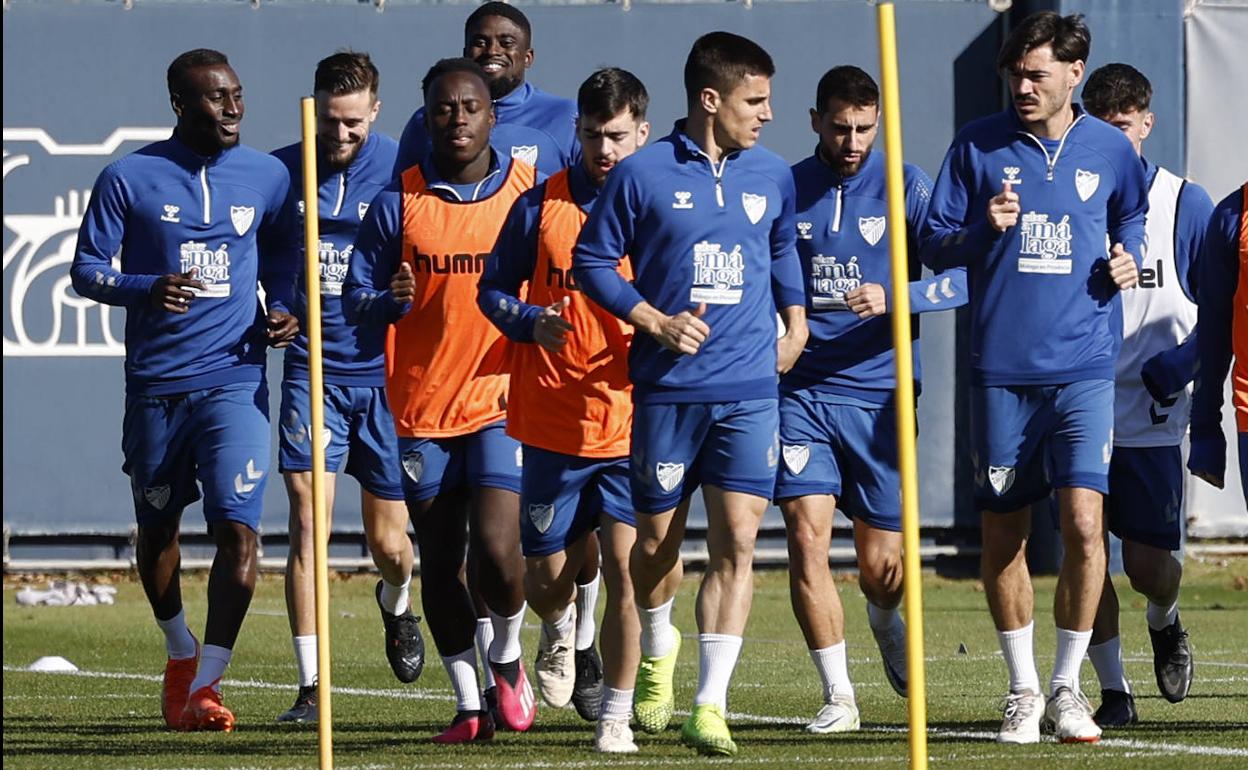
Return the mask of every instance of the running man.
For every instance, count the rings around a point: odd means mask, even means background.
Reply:
[[[511,371],[508,432],[523,443],[525,459],[522,475],[520,537],[526,560],[526,598],[543,622],[535,670],[543,700],[560,709],[571,701],[583,717],[598,720],[595,749],[608,753],[637,752],[629,724],[639,652],[639,628],[628,566],[636,525],[629,488],[629,436],[633,411],[626,359],[633,329],[584,297],[572,275],[572,248],[610,170],[644,144],[651,128],[645,117],[649,98],[643,84],[628,71],[610,67],[594,72],[578,92],[578,132],[583,160],[522,195],[513,207],[480,284],[478,301],[483,313],[517,345]],[[582,688],[582,672],[594,667],[592,637],[584,648],[580,643],[574,578],[585,558],[584,540],[596,529],[601,531],[608,597],[602,635],[606,687]],[[620,274],[631,280],[631,267],[623,262]],[[524,301],[518,298],[526,281],[529,287]]]
[[[888,682],[900,696],[907,693],[905,626],[897,610],[902,596],[901,511],[894,396],[896,382],[889,302],[892,279],[887,223],[888,208],[884,157],[872,149],[879,130],[879,88],[869,74],[849,65],[832,68],[820,79],[810,125],[819,138],[814,154],[793,167],[796,190],[797,246],[808,285],[810,338],[795,367],[781,379],[780,422],[781,458],[775,496],[785,517],[790,561],[790,590],[794,611],[823,686],[823,707],[805,729],[820,734],[856,730],[860,723],[853,687],[848,675],[843,610],[827,560],[836,507],[852,518],[861,592],[866,596],[869,625],[880,650]],[[904,164],[906,226],[910,248],[910,303],[915,313],[953,309],[966,303],[965,269],[956,268],[932,279],[921,280],[917,232],[926,215],[932,181],[916,166]],[[913,346],[916,381],[920,378],[917,327]]]
[[[73,287],[83,297],[126,308],[126,402],[123,431],[124,472],[130,476],[138,526],[135,564],[168,651],[161,705],[166,725],[175,730],[233,731],[236,718],[222,702],[220,685],[252,597],[256,580],[257,537],[271,449],[265,362],[268,346],[288,346],[299,328],[290,310],[295,267],[283,255],[276,223],[289,188],[288,173],[278,160],[240,144],[239,128],[244,112],[242,86],[224,53],[197,48],[177,56],[167,70],[167,83],[176,123],[172,138],[147,146],[109,165],[98,178],[80,230],[71,271]],[[217,548],[209,578],[207,623],[202,648],[187,626],[181,595],[179,534],[182,511],[202,496],[204,515]],[[257,298],[257,280],[264,288],[268,313]],[[120,271],[112,266],[119,253]]]
[[[1174,704],[1186,698],[1194,673],[1188,635],[1177,615],[1182,566],[1174,554],[1181,549],[1185,474],[1180,445],[1187,430],[1190,407],[1190,384],[1195,375],[1198,261],[1213,204],[1206,191],[1142,157],[1142,145],[1154,127],[1155,115],[1150,110],[1152,87],[1147,77],[1129,65],[1113,62],[1091,73],[1081,95],[1088,113],[1120,129],[1130,141],[1142,163],[1150,194],[1146,228],[1149,246],[1136,290],[1123,294],[1123,344],[1116,364],[1114,446],[1109,472],[1109,493],[1105,500],[1107,529],[1122,540],[1123,566],[1133,589],[1147,597],[1146,616],[1154,657],[1155,678],[1161,695]],[[1107,572],[1088,653],[1101,685],[1101,703],[1093,717],[1100,727],[1128,725],[1137,721],[1134,699],[1123,667],[1119,629],[1119,600]]]
[[[432,66],[422,83],[432,152],[423,163],[411,167],[373,199],[356,240],[342,296],[348,323],[395,326],[387,350],[387,393],[398,433],[405,499],[416,532],[421,564],[424,613],[456,694],[457,715],[435,743],[459,743],[491,739],[496,729],[479,692],[475,649],[476,609],[459,573],[470,543],[478,562],[479,587],[496,633],[487,655],[497,681],[500,717],[507,728],[527,731],[536,713],[536,703],[521,660],[520,632],[524,616],[523,565],[519,544],[520,443],[506,435],[506,341],[475,307],[476,286],[509,209],[518,197],[540,180],[532,167],[495,152],[488,143],[494,120],[485,76],[478,64],[466,59],[445,59]]]
[[[377,96],[380,75],[367,54],[345,51],[319,61],[313,81],[317,120],[319,245],[326,440],[326,511],[332,512],[336,472],[344,466],[361,484],[361,510],[368,547],[382,576],[376,592],[385,631],[386,654],[395,676],[405,684],[417,680],[424,666],[424,646],[416,617],[410,612],[409,589],[413,563],[393,419],[385,395],[385,330],[378,326],[354,327],[345,324],[341,302],[342,286],[356,235],[372,198],[390,182],[398,143],[370,129],[382,106]],[[317,722],[317,641],[315,615],[311,418],[307,335],[301,332],[286,351],[279,435],[279,468],[285,479],[290,506],[289,530],[291,541],[285,579],[286,599],[299,680],[295,705],[278,717],[279,722]],[[303,265],[302,143],[296,143],[273,152],[289,171],[291,183],[282,219],[294,263]],[[294,314],[306,319],[305,280],[300,269]]]
[[[762,127],[773,118],[769,100],[773,61],[757,43],[728,32],[711,32],[694,42],[683,73],[689,114],[671,134],[625,161],[611,174],[573,252],[574,278],[589,298],[642,332],[634,337],[629,363],[635,409],[631,445],[631,492],[637,516],[637,539],[630,565],[641,624],[641,660],[633,705],[641,729],[652,733],[665,728],[673,712],[672,680],[681,639],[670,618],[680,575],[680,551],[691,494],[701,485],[707,510],[709,562],[698,599],[699,681],[693,709],[682,730],[683,742],[705,754],[733,755],[737,750],[725,720],[727,692],[751,606],[753,549],[759,523],[773,492],[778,461],[778,374],[789,370],[806,342],[805,299],[795,241],[793,176],[784,160],[757,145]],[[631,283],[617,269],[622,257],[630,254],[635,281]],[[777,308],[787,330],[777,337]]]
[[[1041,12],[1027,17],[1007,38],[996,61],[1014,102],[1001,113],[974,121],[960,132],[945,158],[922,233],[921,258],[933,270],[966,264],[971,291],[972,359],[971,426],[977,503],[982,512],[982,578],[1011,681],[998,742],[1035,743],[1043,720],[1062,742],[1096,742],[1102,734],[1079,687],[1079,670],[1088,645],[1107,567],[1101,514],[1112,451],[1114,375],[1122,334],[1120,290],[1136,285],[1148,200],[1142,165],[1123,133],[1087,115],[1071,98],[1084,73],[1091,36],[1081,16]],[[1033,592],[1025,556],[1034,503],[1044,501],[1056,489],[1064,554],[1055,597],[1057,648],[1047,704],[1041,691],[1033,653]]]

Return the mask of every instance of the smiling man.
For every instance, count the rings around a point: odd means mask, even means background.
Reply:
[[[409,589],[413,561],[394,424],[385,393],[385,329],[378,326],[353,327],[345,322],[341,299],[343,283],[355,239],[373,197],[389,183],[398,143],[371,130],[381,105],[377,97],[380,75],[367,54],[344,50],[318,62],[314,79],[317,131],[319,249],[326,444],[326,509],[332,512],[336,471],[343,467],[360,482],[362,518],[367,542],[381,576],[376,593],[385,631],[385,652],[396,677],[405,684],[416,680],[424,665],[424,646],[416,617],[410,612]],[[279,435],[279,468],[285,479],[290,508],[289,527],[291,542],[286,569],[286,598],[300,687],[293,707],[278,717],[279,722],[313,722],[317,720],[316,685],[318,671],[313,571],[312,445],[307,336],[301,332],[286,353]],[[304,211],[302,143],[295,143],[273,153],[289,170],[292,187],[281,218],[291,258],[303,266]],[[301,269],[294,310],[301,320],[306,318],[305,280]]]
[[[178,56],[168,68],[167,83],[176,123],[172,138],[145,147],[108,166],[97,180],[80,232],[70,273],[75,290],[82,296],[126,309],[126,396],[123,436],[124,471],[130,476],[138,526],[136,566],[158,624],[165,636],[167,656],[161,707],[168,728],[184,730],[232,731],[236,718],[222,702],[220,686],[255,588],[257,533],[269,469],[270,441],[265,363],[267,346],[287,346],[298,330],[291,312],[294,266],[279,247],[277,221],[289,187],[289,176],[279,160],[239,144],[239,128],[244,112],[242,88],[224,53],[198,48]],[[199,499],[203,488],[203,512],[217,549],[208,583],[208,619],[202,647],[188,629],[180,589],[180,520],[184,508]],[[257,280],[264,287],[267,316],[257,296]]]
[[[475,9],[465,23],[463,56],[480,64],[488,80],[497,122],[490,142],[503,154],[522,160],[548,176],[573,164],[576,154],[575,124],[577,111],[573,101],[545,93],[526,81],[527,70],[532,66],[536,53],[532,46],[532,28],[526,15],[514,6],[500,2],[488,2]],[[425,127],[422,108],[412,115],[402,134],[395,171],[396,176],[409,167],[422,161],[430,150],[430,141]]]

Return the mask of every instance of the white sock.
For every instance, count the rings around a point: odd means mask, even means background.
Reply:
[[[1009,675],[1009,690],[1016,693],[1027,691],[1040,694],[1041,690],[1034,657],[1033,641],[1034,621],[1019,629],[997,633]]]
[[[1061,686],[1065,686],[1076,692],[1080,692],[1080,671],[1083,659],[1088,648],[1092,633],[1091,629],[1083,632],[1057,628],[1057,647],[1050,687],[1050,695]]]
[[[505,617],[498,615],[491,610],[487,610],[493,627],[494,638],[489,647],[489,661],[496,664],[509,662],[519,659],[522,653],[520,641],[520,634],[527,606],[524,602],[520,608],[513,616]]]
[[[604,686],[600,706],[600,718],[604,720],[613,719],[630,719],[632,713],[633,689],[624,690],[613,688],[609,686]]]
[[[483,671],[484,685],[486,690],[495,687],[496,683],[488,659],[488,651],[494,638],[493,626],[489,618],[478,618],[475,636],[475,646],[480,657],[481,667]]]
[[[310,686],[316,683],[318,674],[317,634],[292,637],[298,672],[299,686],[304,687]]]
[[[380,603],[383,610],[392,615],[401,615],[406,613],[410,607],[410,577],[399,585],[393,585],[383,579],[380,595]]]
[[[156,619],[156,623],[164,633],[167,655],[171,659],[183,659],[195,657],[197,644],[187,625],[184,610],[180,610],[175,616],[167,620]]]
[[[716,705],[726,714],[727,692],[731,677],[740,653],[743,641],[742,637],[722,634],[699,634],[699,681],[694,700],[695,705],[710,704]]]
[[[1154,604],[1151,600],[1147,602],[1146,613],[1146,618],[1149,628],[1155,631],[1159,631],[1171,625],[1177,620],[1178,614],[1178,601],[1176,597],[1175,602],[1168,607],[1164,607]]]
[[[577,623],[575,645],[575,650],[585,650],[594,645],[596,633],[596,617],[595,613],[601,580],[600,573],[596,573],[592,581],[586,584],[578,584],[576,601],[577,617]]]
[[[643,657],[662,657],[670,653],[676,642],[674,632],[671,623],[671,616],[674,603],[674,598],[653,609],[644,608],[638,605],[638,610],[641,626],[640,645]]]
[[[478,684],[476,664],[476,654],[474,648],[470,648],[456,655],[442,657],[443,664],[455,693],[457,706],[457,712],[470,711],[478,711],[482,708]]]
[[[1121,641],[1118,635],[1105,642],[1087,647],[1087,653],[1092,662],[1102,690],[1113,690],[1130,693],[1131,689],[1124,670],[1121,651]]]
[[[197,673],[190,687],[190,692],[193,693],[204,687],[210,686],[215,690],[220,691],[220,682],[230,662],[233,650],[215,645],[206,645],[202,647]]]
[[[853,699],[854,691],[847,672],[847,656],[845,640],[832,646],[808,651],[822,682],[824,703],[830,703],[834,692],[848,695]]]
[[[543,620],[543,626],[549,628],[548,635],[553,638],[559,638],[572,631],[576,625],[577,617],[574,613],[574,605],[569,604],[565,609],[562,615],[552,623]]]
[[[869,625],[875,636],[883,636],[894,630],[895,627],[902,623],[898,608],[887,609],[881,608],[868,601],[867,610]]]

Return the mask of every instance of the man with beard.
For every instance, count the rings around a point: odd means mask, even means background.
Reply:
[[[382,106],[376,96],[380,77],[368,54],[344,51],[322,60],[315,71],[314,94],[316,109],[320,281],[326,441],[326,511],[332,512],[336,473],[344,464],[361,485],[361,510],[367,543],[381,575],[376,592],[385,630],[386,654],[397,679],[408,684],[421,675],[425,649],[416,618],[409,610],[409,587],[413,562],[393,419],[385,395],[385,331],[381,326],[353,327],[344,321],[341,299],[343,282],[357,232],[373,197],[390,182],[397,142],[370,129]],[[316,688],[318,669],[313,562],[312,440],[307,337],[301,332],[286,352],[279,435],[279,469],[285,478],[290,507],[290,545],[285,579],[286,599],[300,687],[293,707],[278,717],[279,722],[317,721]],[[290,172],[291,187],[281,219],[292,259],[303,265],[303,144],[296,143],[273,152]],[[300,270],[294,313],[306,319],[305,280]]]
[[[583,159],[523,195],[512,208],[480,284],[478,303],[482,310],[517,346],[513,358],[507,430],[524,444],[521,504],[521,538],[526,561],[526,597],[543,622],[535,669],[542,698],[556,709],[572,702],[582,717],[598,720],[595,749],[608,753],[637,752],[629,725],[638,655],[638,625],[627,561],[635,539],[635,518],[629,492],[628,457],[632,407],[626,362],[633,329],[584,297],[572,276],[572,249],[609,171],[644,144],[650,130],[645,118],[648,96],[640,80],[624,70],[609,67],[592,74],[578,92],[578,131]],[[578,629],[574,579],[585,556],[585,541],[594,530],[601,530],[608,597],[602,635],[606,683],[591,691],[581,686],[591,650],[575,645]],[[523,302],[519,297],[526,281],[528,288]]]
[[[475,555],[479,589],[495,632],[487,656],[497,682],[499,715],[505,727],[522,732],[531,725],[537,708],[521,659],[519,636],[524,616],[523,565],[519,547],[520,444],[505,432],[507,388],[506,341],[475,307],[476,286],[511,204],[540,179],[533,167],[496,152],[488,142],[494,121],[485,74],[469,59],[447,59],[434,64],[422,82],[432,151],[423,162],[406,170],[373,200],[356,241],[342,295],[348,322],[393,327],[387,351],[387,392],[398,432],[405,498],[420,549],[424,613],[456,694],[457,715],[435,743],[460,743],[490,739],[496,729],[479,692],[474,641],[477,613],[459,572],[469,546]]]
[[[80,230],[70,275],[76,292],[85,297],[126,309],[126,401],[123,428],[124,471],[130,476],[138,526],[135,564],[168,650],[161,709],[168,728],[232,732],[236,718],[222,702],[220,686],[255,588],[257,534],[269,466],[270,436],[265,361],[268,346],[285,347],[298,331],[291,312],[294,266],[283,260],[275,224],[288,191],[289,175],[278,160],[240,144],[239,127],[244,111],[242,88],[225,55],[211,49],[195,49],[178,56],[168,68],[167,82],[176,124],[172,138],[147,146],[107,167],[98,179]],[[179,521],[185,507],[199,499],[203,486],[203,511],[217,548],[208,583],[208,614],[202,649],[187,627],[180,589]],[[257,296],[257,280],[266,292],[267,315]]]
[[[810,124],[820,139],[813,156],[795,165],[797,245],[808,287],[809,342],[793,369],[782,378],[780,409],[781,462],[775,495],[787,523],[792,604],[823,686],[824,705],[806,729],[818,734],[850,731],[859,727],[859,713],[848,673],[843,610],[827,559],[835,511],[838,507],[852,519],[860,587],[867,600],[868,621],[882,657],[887,680],[899,695],[907,695],[906,628],[897,610],[902,594],[900,483],[896,440],[895,363],[889,304],[892,283],[885,164],[882,154],[872,150],[880,122],[879,87],[865,71],[851,65],[830,69],[819,82]],[[926,214],[932,182],[920,168],[905,163],[905,227],[908,233],[911,308],[916,313],[953,309],[966,303],[965,269],[957,268],[933,279],[921,280],[917,232]],[[913,345],[916,386],[920,376],[916,325]]]
[[[463,56],[477,62],[486,74],[497,122],[490,141],[505,155],[522,160],[548,176],[574,163],[576,152],[575,124],[577,112],[573,101],[545,93],[526,81],[526,74],[534,60],[531,25],[524,13],[514,6],[501,2],[487,2],[474,10],[465,23]],[[412,115],[402,133],[395,171],[396,176],[409,167],[422,161],[430,150],[430,140],[425,128],[422,108]]]

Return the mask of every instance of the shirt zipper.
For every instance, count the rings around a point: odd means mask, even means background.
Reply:
[[[207,174],[207,164],[201,167],[200,177],[203,205],[203,224],[207,225],[211,223],[211,197]]]
[[[841,224],[842,212],[842,202],[843,184],[838,182],[836,189],[836,203],[834,217],[832,225],[832,232],[839,233]]]
[[[1046,147],[1040,139],[1029,132],[1023,131],[1023,135],[1029,138],[1038,145],[1044,154],[1046,159],[1046,182],[1053,182],[1055,166],[1064,147],[1064,144],[1069,134],[1078,122],[1083,119],[1084,115],[1080,113],[1072,122],[1063,133],[1058,146],[1054,154],[1050,157]]]
[[[340,172],[338,176],[339,184],[336,203],[332,216],[337,218],[340,214],[345,197],[345,172]]]

